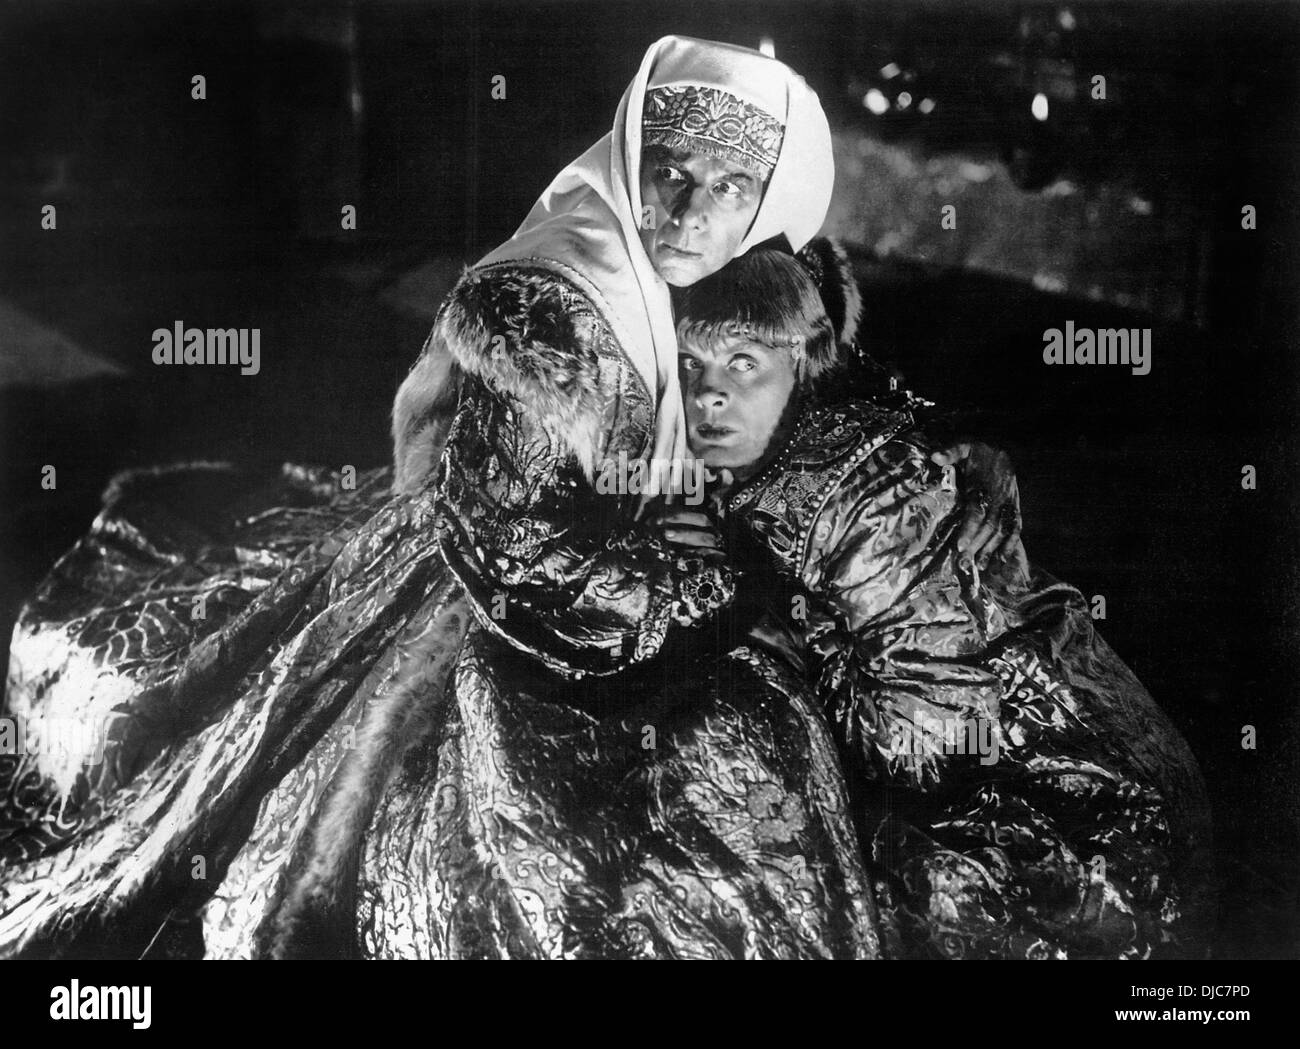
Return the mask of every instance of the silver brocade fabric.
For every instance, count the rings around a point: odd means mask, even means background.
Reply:
[[[182,467],[121,477],[88,535],[54,568],[22,610],[11,655],[6,712],[22,718],[57,716],[109,724],[104,756],[0,757],[0,955],[139,953],[168,920],[200,915],[207,956],[532,957],[878,957],[877,923],[830,736],[801,689],[773,659],[751,651],[659,657],[673,625],[709,618],[729,591],[717,569],[682,563],[629,525],[634,496],[615,501],[586,487],[558,437],[516,404],[480,389],[467,391],[447,446],[444,483],[412,497],[388,497],[389,471],[363,474],[355,491],[340,488],[338,475],[295,469],[257,493],[233,470]],[[613,450],[639,451],[649,430],[649,403],[605,330],[598,336]]]
[[[948,555],[956,493],[901,432],[907,420],[871,411],[813,416],[780,468],[749,488],[728,519],[767,559],[766,576],[802,587],[808,613],[783,625],[790,645],[674,645],[679,619],[708,619],[724,581],[677,565],[628,527],[630,502],[592,494],[550,434],[509,398],[466,395],[447,446],[445,483],[412,497],[389,497],[389,471],[363,473],[351,490],[335,475],[297,468],[258,490],[236,471],[198,466],[123,477],[90,531],[54,568],[22,611],[11,648],[6,715],[103,721],[107,736],[102,762],[83,752],[0,757],[0,955],[138,953],[167,920],[199,915],[209,957],[661,957],[1126,956],[1196,953],[1205,889],[1205,794],[1190,753],[1142,687],[1095,633],[1077,592],[1036,574],[994,586],[965,577]],[[996,719],[1002,757],[988,768],[957,754],[899,755],[897,727],[925,711]],[[650,408],[615,349],[601,344],[611,449],[644,447]]]
[[[615,714],[597,718],[559,702],[542,679],[506,669],[500,648],[478,633],[460,667],[457,713],[441,746],[415,753],[387,794],[371,828],[359,886],[361,943],[367,955],[392,957],[869,958],[880,954],[874,915],[829,734],[798,688],[772,661],[742,650],[711,672],[699,665],[674,683],[661,676],[651,696],[620,694]]]
[[[400,659],[404,640],[432,605],[450,605],[444,564],[427,539],[433,518],[428,499],[388,499],[389,471],[370,472],[345,489],[338,474],[290,467],[270,484],[223,467],[184,466],[120,476],[89,532],[54,567],[21,612],[10,650],[5,713],[12,721],[76,722],[103,730],[103,744],[72,750],[0,756],[0,955],[139,953],[168,917],[189,915],[210,894],[248,831],[249,807],[298,766],[320,737],[361,697],[384,692],[375,667]]]
[[[859,832],[869,854],[884,928],[897,937],[888,952],[913,956],[1026,958],[1201,956],[1213,922],[1209,808],[1204,783],[1188,746],[1139,681],[1097,633],[1082,594],[1029,566],[1019,539],[1005,565],[981,578],[954,550],[963,510],[952,469],[934,465],[908,414],[852,402],[807,412],[777,463],[728,499],[728,528],[734,544],[749,543],[761,577],[771,572],[786,580],[786,601],[805,601],[806,611],[771,633],[804,662],[855,782]]]
[[[4,759],[0,932],[5,954],[100,951],[118,930],[148,931],[170,914],[201,906],[208,957],[350,954],[328,935],[329,913],[296,941],[282,916],[295,905],[295,878],[330,849],[313,842],[349,760],[384,745],[365,735],[366,712],[385,709],[398,692],[443,696],[447,668],[457,668],[449,707],[429,711],[366,833],[356,896],[356,953],[371,957],[873,957],[879,953],[874,916],[831,739],[793,681],[774,661],[747,651],[681,668],[615,679],[619,715],[599,718],[570,706],[575,683],[524,660],[467,619],[463,596],[437,556],[428,504],[385,499],[383,473],[364,477],[361,496],[312,495],[330,485],[296,491],[304,531],[279,530],[296,514],[263,510],[237,522],[238,542],[223,550],[206,542],[173,547],[171,569],[156,560],[162,530],[145,543],[133,520],[159,524],[166,497],[148,477],[134,479],[139,497],[112,505],[24,611],[21,632],[61,659],[40,664],[20,645],[8,696],[12,712],[73,700],[59,691],[72,660],[101,657],[99,696],[120,680],[131,699],[117,707],[107,760],[78,784],[82,799],[68,815],[50,778],[33,764]],[[146,705],[156,697],[214,694],[177,680],[214,666],[204,685],[219,686],[224,662],[248,660],[226,683],[234,702],[204,728],[169,722],[164,747]],[[236,585],[242,595],[190,619],[193,597]],[[189,585],[150,589],[184,560]],[[167,636],[172,657],[130,647]],[[368,501],[375,514],[358,526],[350,515]],[[258,803],[251,829],[238,825],[251,800]],[[78,638],[124,649],[76,647]],[[256,530],[278,553],[257,548]]]

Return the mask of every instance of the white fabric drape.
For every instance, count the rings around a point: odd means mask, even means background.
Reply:
[[[480,260],[480,265],[516,260],[548,266],[575,282],[591,297],[657,401],[653,459],[660,470],[687,458],[686,429],[677,372],[677,346],[668,285],[657,275],[639,237],[641,128],[643,101],[647,88],[687,83],[718,88],[763,108],[786,125],[782,146],[757,216],[739,250],[743,251],[783,232],[796,251],[818,232],[828,209],[834,174],[829,128],[816,94],[788,67],[755,51],[722,43],[668,36],[651,45],[618,106],[613,129],[567,167],[548,186],[512,238]]]

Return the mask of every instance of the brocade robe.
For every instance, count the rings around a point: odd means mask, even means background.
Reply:
[[[1019,539],[1005,564],[980,576],[954,549],[964,510],[951,467],[936,466],[910,412],[862,400],[806,409],[777,459],[725,499],[726,533],[738,564],[749,565],[768,610],[765,647],[814,684],[843,757],[891,956],[1010,958],[1203,956],[1213,919],[1209,809],[1204,783],[1188,746],[1145,688],[1096,631],[1080,592],[1029,566]]]
[[[258,484],[230,467],[182,466],[116,477],[94,524],[24,604],[11,645],[5,712],[16,719],[62,718],[104,728],[103,752],[0,755],[0,956],[186,953],[178,929],[200,927],[207,957],[871,957],[880,953],[876,921],[834,747],[804,688],[776,659],[717,637],[717,613],[731,597],[728,571],[675,555],[633,518],[634,496],[597,495],[587,467],[605,456],[649,454],[654,403],[596,308],[574,285],[539,264],[471,270],[452,293],[395,405],[396,467],[362,474],[354,491],[325,471],[296,468]]]

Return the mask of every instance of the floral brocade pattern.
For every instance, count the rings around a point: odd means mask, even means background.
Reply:
[[[122,479],[89,534],[55,568],[22,612],[11,657],[7,712],[111,716],[106,758],[45,767],[0,756],[0,956],[138,956],[173,940],[176,925],[199,931],[209,957],[878,957],[880,934],[832,738],[798,683],[769,657],[744,648],[723,655],[709,637],[733,584],[727,569],[673,556],[631,520],[632,499],[595,495],[555,430],[522,402],[468,377],[444,452],[442,481],[410,496],[390,495],[391,470],[363,473],[354,492],[328,472],[293,468],[262,486],[235,471],[180,467]],[[600,449],[644,454],[653,408],[605,327],[593,323],[604,417]]]
[[[960,492],[950,471],[931,464],[922,438],[871,404],[854,402],[807,413],[776,468],[733,497],[729,529],[808,601],[800,632],[804,659],[853,781],[859,830],[867,847],[889,953],[930,957],[1182,957],[1203,955],[1213,912],[1208,800],[1196,762],[1185,742],[1136,677],[1096,632],[1081,594],[1041,572],[1025,573],[1023,549],[1002,573],[977,574],[961,563],[953,547],[961,516]],[[958,726],[945,739],[934,726]]]
[[[784,134],[783,122],[771,114],[720,89],[699,85],[684,84],[655,87],[645,93],[642,121],[642,140],[645,145],[693,146],[700,152],[747,164],[759,171],[764,179],[768,178],[779,156]]]
[[[415,751],[381,805],[370,831],[360,884],[359,933],[368,954],[404,957],[788,958],[878,956],[878,935],[833,745],[818,717],[778,666],[748,650],[674,669],[685,681],[665,689],[663,671],[620,681],[616,697],[588,689],[575,710],[573,685],[511,660],[498,641],[477,632],[461,663],[458,713],[440,747]]]
[[[541,419],[532,407],[481,382],[467,383],[452,423],[443,460],[438,505],[441,512],[439,539],[449,566],[468,591],[483,625],[554,669],[573,674],[610,674],[647,658],[660,648],[670,624],[697,624],[728,602],[733,585],[727,568],[677,557],[634,516],[639,497],[633,492],[602,494],[584,477],[581,465],[568,450],[564,427]],[[566,315],[581,319],[598,363],[603,438],[596,445],[596,458],[639,457],[649,454],[653,406],[606,324],[577,289],[558,276],[553,279]]]
[[[70,789],[50,767],[11,757],[0,758],[0,954],[141,953],[171,917],[186,918],[213,891],[247,831],[248,809],[287,774],[359,693],[374,662],[399,637],[405,620],[445,570],[426,539],[432,519],[427,501],[388,497],[390,471],[363,473],[352,490],[326,471],[291,467],[267,484],[226,468],[176,467],[118,477],[93,528],[53,570],[20,614],[12,651],[5,709],[14,716],[95,719],[110,704],[105,755],[74,754]],[[205,618],[188,615],[200,597],[219,586],[244,598],[207,606]],[[93,650],[86,639],[101,638],[101,622],[121,634],[120,646],[106,634]],[[370,568],[382,555],[387,569],[379,579]],[[173,611],[166,620],[155,611],[165,601]]]

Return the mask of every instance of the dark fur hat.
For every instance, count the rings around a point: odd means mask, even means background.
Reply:
[[[816,238],[795,256],[771,246],[758,246],[712,275],[684,289],[675,297],[678,313],[678,338],[710,340],[740,334],[772,347],[791,349],[805,362],[802,374],[813,381],[824,379],[842,364],[856,332],[862,303],[847,255],[839,245],[825,238]]]
[[[811,273],[820,293],[836,335],[836,340],[843,349],[850,347],[856,338],[861,318],[862,302],[860,291],[847,253],[837,241],[824,237],[816,237],[797,253],[797,257]]]

